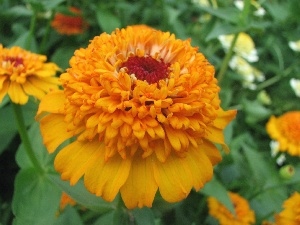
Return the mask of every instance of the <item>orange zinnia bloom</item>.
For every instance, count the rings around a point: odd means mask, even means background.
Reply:
[[[69,195],[64,192],[63,192],[61,197],[60,204],[60,211],[64,210],[67,205],[69,205],[74,206],[76,203],[76,201],[72,199]]]
[[[56,72],[60,70],[56,64],[52,63],[44,63],[47,59],[46,56],[33,53],[16,46],[9,49],[3,47],[0,43],[0,104],[7,93],[13,103],[20,104],[27,104],[29,96],[33,96],[40,100],[47,92],[53,89],[58,89],[59,81],[55,76]]]
[[[293,111],[282,114],[284,115],[278,117],[272,116],[269,120],[266,126],[266,129],[271,138],[275,140],[279,143],[279,150],[283,152],[286,152],[293,156],[300,156],[300,111]]]
[[[210,215],[218,220],[220,225],[247,225],[254,224],[255,222],[255,216],[254,212],[250,207],[248,201],[239,195],[235,193],[229,192],[229,196],[233,204],[235,212],[235,215],[231,212],[221,203],[215,198],[213,197],[209,197],[208,200],[209,213]]]
[[[277,215],[276,214],[275,219],[276,225],[299,225],[300,223],[300,194],[297,192],[295,192],[291,197],[284,202],[283,206],[284,210]]]
[[[51,25],[58,33],[68,35],[74,35],[79,34],[84,32],[88,25],[87,23],[82,16],[81,13],[80,9],[74,7],[70,7],[70,12],[71,12],[75,15],[67,15],[60,13],[56,13]]]
[[[223,129],[235,117],[236,111],[222,111],[218,94],[219,88],[214,77],[214,68],[196,48],[191,46],[189,40],[185,41],[179,40],[172,34],[140,25],[116,30],[111,34],[104,33],[95,37],[87,48],[77,50],[70,61],[71,68],[61,75],[61,80],[64,90],[53,92],[45,97],[39,106],[38,115],[45,144],[51,154],[63,141],[74,137],[72,143],[61,149],[55,159],[55,168],[62,174],[62,179],[67,180],[73,185],[83,176],[87,190],[111,202],[120,190],[125,205],[129,208],[151,206],[158,188],[165,201],[176,202],[186,198],[193,186],[197,191],[212,177],[214,165],[221,160],[221,155],[213,143],[217,143],[228,149],[224,142]],[[45,111],[51,113],[43,117]]]

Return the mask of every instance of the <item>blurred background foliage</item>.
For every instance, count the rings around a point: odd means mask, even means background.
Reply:
[[[286,156],[286,160],[278,165],[277,158],[271,156],[270,138],[266,132],[265,125],[271,115],[280,115],[287,111],[300,110],[299,99],[290,85],[291,78],[300,79],[299,52],[291,50],[288,43],[300,39],[299,13],[300,9],[300,0],[279,1],[281,0],[242,1],[245,7],[241,11],[232,0],[131,0],[91,1],[53,0],[0,0],[0,42],[5,47],[20,46],[30,51],[46,55],[49,61],[55,62],[63,69],[68,68],[70,58],[76,49],[87,46],[90,40],[103,32],[111,33],[114,29],[136,24],[145,24],[161,30],[175,33],[177,38],[185,39],[190,38],[193,46],[197,46],[215,67],[221,90],[222,105],[226,109],[238,109],[237,118],[226,128],[226,140],[231,150],[229,154],[224,154],[222,162],[216,166],[214,178],[199,192],[192,191],[186,200],[176,204],[167,204],[157,196],[153,208],[127,210],[119,206],[117,200],[109,204],[87,192],[82,183],[71,188],[67,182],[62,182],[53,168],[53,156],[47,153],[42,143],[38,127],[34,119],[38,103],[33,99],[23,107],[26,124],[38,158],[48,173],[41,175],[34,170],[23,149],[17,131],[12,111],[6,98],[0,106],[0,169],[1,173],[0,186],[0,224],[11,224],[17,214],[14,224],[26,225],[30,224],[47,225],[72,224],[76,225],[87,224],[97,225],[104,224],[135,224],[139,225],[154,224],[174,224],[178,225],[199,224],[216,225],[216,220],[209,216],[206,201],[206,196],[214,196],[232,210],[231,203],[226,195],[227,191],[237,192],[248,200],[256,215],[256,224],[261,224],[263,220],[273,220],[274,214],[280,211],[284,200],[295,190],[300,190],[300,168],[299,157]],[[259,60],[250,64],[264,74],[264,79],[256,82],[254,88],[248,88],[243,85],[243,77],[229,66],[230,57],[219,41],[220,35],[237,34],[243,31],[252,37]],[[51,27],[51,22],[57,12],[68,14],[70,6],[79,8],[88,26],[83,33],[76,35],[62,35]],[[69,205],[59,212],[59,203],[62,190],[72,195],[77,203],[74,207]],[[291,165],[296,172],[292,175],[284,173],[284,165]],[[255,15],[258,6],[265,10],[264,15]]]

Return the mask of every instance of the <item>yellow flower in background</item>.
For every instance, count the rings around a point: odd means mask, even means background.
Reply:
[[[296,95],[296,96],[300,97],[300,79],[297,79],[293,78],[290,80],[290,84],[292,88]]]
[[[248,61],[249,62],[254,62],[258,61],[259,57],[258,59],[257,51],[255,47],[255,45],[252,39],[248,34],[241,32],[238,36],[236,43],[233,49],[236,54],[237,55],[242,57]],[[229,49],[234,37],[233,33],[229,35],[220,35],[218,38],[222,45],[225,50],[227,50]]]
[[[236,193],[228,192],[230,198],[234,207],[235,213],[236,214],[234,214],[215,198],[213,197],[209,197],[207,201],[208,201],[209,214],[218,220],[220,225],[247,225],[254,224],[255,222],[255,216],[254,212],[250,207],[248,201]]]
[[[71,138],[72,142],[60,150],[55,159],[55,167],[61,174],[62,180],[69,180],[72,185],[76,184],[80,178],[84,177],[85,186],[91,192],[109,201],[113,200],[119,191],[125,204],[129,208],[151,206],[158,188],[162,197],[169,202],[177,202],[187,197],[192,188],[199,190],[212,177],[214,165],[221,160],[221,155],[214,143],[221,144],[226,151],[228,147],[224,143],[223,130],[236,114],[235,110],[225,111],[221,108],[218,93],[220,89],[214,76],[214,68],[198,50],[190,45],[190,40],[183,41],[175,38],[174,34],[153,29],[143,25],[138,25],[116,30],[111,34],[104,33],[94,38],[87,48],[78,49],[70,61],[70,68],[59,78],[65,90],[49,93],[40,104],[37,117],[40,121],[41,131],[45,144],[51,154],[61,143]]]
[[[275,224],[278,225],[299,225],[300,223],[300,194],[297,192],[294,193],[294,194],[283,203],[283,208],[285,209],[275,216]]]
[[[294,51],[299,52],[300,50],[300,40],[296,40],[298,41],[290,41],[288,44],[290,48]]]
[[[265,80],[265,77],[263,73],[262,72],[251,65],[243,58],[240,56],[237,55],[233,56],[229,63],[230,68],[234,70],[243,77],[243,86],[253,90],[256,89],[256,85],[255,82],[261,82]]]
[[[56,72],[60,70],[56,64],[52,63],[44,63],[47,59],[46,56],[33,53],[16,46],[11,48],[5,48],[0,44],[0,104],[6,95],[10,96],[11,101],[17,104],[26,104],[28,101],[30,95],[40,100],[45,94],[51,90],[58,89],[58,85],[59,83],[58,78],[55,78]]]
[[[300,111],[292,111],[284,114],[278,117],[272,116],[269,120],[266,125],[266,129],[271,138],[279,143],[279,151],[284,152],[286,152],[293,156],[300,156]]]

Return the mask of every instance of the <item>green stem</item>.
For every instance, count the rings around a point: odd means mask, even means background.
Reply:
[[[221,83],[222,79],[224,78],[224,74],[225,74],[228,68],[229,62],[233,53],[233,50],[237,40],[239,33],[237,33],[235,34],[230,46],[229,50],[227,52],[223,61],[220,69],[219,72],[216,77],[217,77],[218,82]]]
[[[36,25],[36,21],[37,17],[36,16],[36,12],[33,12],[33,16],[31,18],[29,32],[29,34],[26,41],[26,46],[24,47],[28,50],[31,50],[31,40],[34,36],[34,32]]]
[[[45,32],[45,33],[41,42],[40,49],[39,53],[40,53],[44,54],[46,50],[46,46],[49,36],[51,29],[51,23],[53,19],[55,12],[56,11],[52,11],[51,14],[50,18],[48,19],[47,26]]]
[[[20,136],[25,150],[33,165],[36,168],[38,172],[43,173],[44,171],[42,167],[36,157],[32,148],[28,135],[24,120],[22,112],[22,109],[20,105],[13,103],[12,104],[12,105],[16,121],[19,133]]]

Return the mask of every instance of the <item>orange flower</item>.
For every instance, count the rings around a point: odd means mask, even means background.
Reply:
[[[283,206],[284,210],[277,215],[276,214],[275,219],[276,225],[299,225],[300,223],[300,194],[297,192],[295,192],[291,197],[284,202]]]
[[[249,205],[248,201],[239,195],[235,193],[229,192],[229,196],[233,204],[235,212],[235,215],[231,212],[221,203],[215,198],[213,197],[209,197],[208,200],[209,213],[210,215],[218,220],[220,225],[247,225],[254,224],[255,222],[255,216],[254,212],[249,206]]]
[[[266,126],[266,129],[271,138],[275,140],[279,143],[279,151],[286,152],[293,156],[300,156],[300,111],[292,111],[286,113],[279,117],[272,116],[269,120]]]
[[[39,106],[38,115],[45,144],[51,154],[64,141],[71,138],[72,143],[61,149],[55,159],[55,168],[62,174],[62,179],[67,180],[73,185],[83,176],[87,190],[111,202],[120,190],[125,205],[129,208],[151,206],[158,188],[165,201],[176,202],[186,198],[193,186],[197,191],[212,177],[214,165],[221,160],[221,155],[213,143],[217,143],[228,149],[224,142],[223,129],[235,117],[236,111],[222,111],[218,94],[219,88],[214,77],[214,68],[197,49],[191,46],[189,41],[177,40],[173,34],[162,32],[142,25],[114,31],[111,35],[104,33],[94,38],[86,49],[82,48],[76,51],[70,62],[71,67],[60,77],[65,91],[55,91],[46,96]],[[43,117],[45,111],[51,113]]]
[[[26,104],[30,95],[40,99],[48,92],[53,89],[58,89],[58,78],[55,77],[56,72],[60,70],[56,64],[52,63],[44,63],[47,59],[46,56],[32,53],[21,48],[16,46],[9,49],[4,47],[0,43],[0,104],[7,93],[8,94],[12,102],[19,104]]]
[[[60,13],[56,13],[55,17],[51,23],[51,25],[58,33],[66,35],[74,35],[79,34],[84,32],[84,31],[88,26],[87,22],[82,17],[80,9],[74,7],[70,7],[69,9],[72,14],[73,12],[73,15],[67,15]]]
[[[60,211],[64,210],[64,208],[68,205],[74,206],[76,203],[76,201],[74,200],[68,195],[64,192],[63,192],[61,197],[60,206]]]

